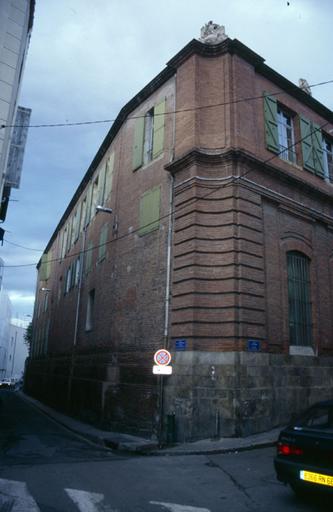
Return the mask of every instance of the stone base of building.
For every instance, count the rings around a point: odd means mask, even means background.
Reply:
[[[187,442],[207,438],[244,436],[265,431],[288,422],[293,415],[317,401],[331,398],[333,394],[333,357],[239,352],[213,352],[186,351],[175,353],[172,361],[173,371],[171,376],[159,377],[152,375],[151,358],[137,354],[80,354],[27,361],[25,388],[30,395],[58,410],[107,430],[123,432],[168,442]]]
[[[151,368],[146,366],[141,354],[118,354],[107,352],[99,353],[78,354],[28,360],[25,377],[25,391],[38,400],[64,413],[109,431],[122,432],[156,439],[159,428],[159,392]],[[137,366],[133,363],[137,359]]]
[[[173,360],[173,378],[165,377],[165,429],[167,430],[168,418],[172,418],[174,441],[185,442],[208,438],[244,436],[265,431],[287,423],[292,416],[317,401],[333,398],[333,358],[295,355],[239,352],[208,352],[187,351],[175,353]]]

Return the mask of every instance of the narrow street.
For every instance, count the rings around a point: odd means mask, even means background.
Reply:
[[[167,510],[174,512],[282,512],[294,511],[315,512],[331,509],[327,501],[316,498],[309,499],[306,503],[297,500],[289,489],[277,482],[272,465],[274,449],[268,448],[229,454],[181,456],[130,456],[104,449],[77,436],[62,427],[11,391],[0,391],[0,441],[1,451],[0,474],[0,512],[161,512]]]

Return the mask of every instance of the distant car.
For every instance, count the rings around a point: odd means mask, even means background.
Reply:
[[[308,490],[316,490],[333,492],[333,400],[318,403],[312,406],[280,433],[277,445],[277,454],[274,460],[275,468],[278,480],[290,485],[296,494],[303,494]]]
[[[12,387],[12,383],[11,379],[4,379],[0,381],[0,387],[3,388],[10,388]]]

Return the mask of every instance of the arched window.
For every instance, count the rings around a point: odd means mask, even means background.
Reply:
[[[301,253],[296,251],[289,251],[287,255],[288,285],[289,313],[289,323],[290,345],[308,346],[312,344],[312,317],[311,298],[310,275],[310,261],[308,257]]]

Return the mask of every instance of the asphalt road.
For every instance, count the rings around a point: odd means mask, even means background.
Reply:
[[[305,502],[299,501],[288,488],[276,481],[272,461],[275,449],[270,448],[230,454],[183,456],[125,456],[94,445],[64,429],[13,392],[0,390],[0,512],[187,512],[283,512],[296,511],[317,512],[333,510],[333,502],[313,497]]]

